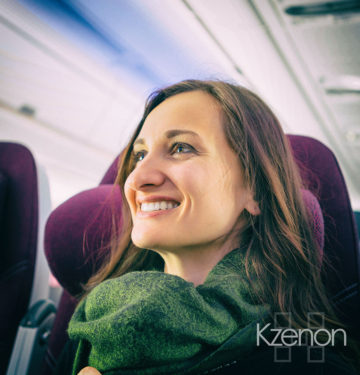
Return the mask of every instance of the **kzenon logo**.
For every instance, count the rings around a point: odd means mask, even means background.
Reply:
[[[294,346],[305,346],[307,351],[307,362],[324,362],[325,358],[325,352],[324,350],[326,346],[334,346],[342,342],[343,346],[347,346],[347,332],[342,328],[327,330],[324,325],[324,313],[308,313],[308,328],[300,329],[296,329],[290,328],[291,324],[291,314],[275,313],[274,322],[275,327],[271,329],[271,322],[262,327],[257,323],[257,347],[262,343],[268,346],[274,347],[274,362],[291,362],[291,348]],[[289,322],[289,327],[281,327],[279,321],[285,321]],[[313,328],[310,323],[316,321],[320,324]],[[285,316],[286,319],[280,319]],[[269,336],[272,337],[270,341]]]

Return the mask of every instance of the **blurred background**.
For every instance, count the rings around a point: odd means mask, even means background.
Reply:
[[[286,133],[308,135],[321,141],[332,149],[340,162],[350,192],[353,208],[360,211],[360,1],[286,0],[16,0],[2,0],[0,4],[0,139],[23,143],[32,151],[38,163],[43,166],[49,178],[52,209],[77,192],[96,186],[108,167],[127,142],[141,116],[146,98],[153,90],[183,79],[223,79],[241,84],[257,92],[272,108],[280,119]]]

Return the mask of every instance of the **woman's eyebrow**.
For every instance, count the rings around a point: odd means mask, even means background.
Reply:
[[[199,136],[196,132],[189,130],[176,129],[172,129],[165,132],[165,136],[169,139],[177,136],[181,134],[190,134],[199,137]],[[134,141],[133,146],[137,145],[138,144],[145,144],[145,142],[143,138],[139,138]]]
[[[199,136],[196,132],[189,130],[173,129],[174,130],[170,130],[165,133],[166,137],[169,139],[181,134],[190,134],[199,137]]]

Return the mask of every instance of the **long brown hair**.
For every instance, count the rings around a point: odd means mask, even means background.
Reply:
[[[308,323],[307,318],[309,312],[325,312],[328,317],[332,315],[331,309],[321,277],[321,252],[312,232],[308,213],[302,198],[302,182],[287,140],[276,117],[265,103],[255,94],[243,87],[220,81],[209,81],[187,80],[154,92],[147,100],[143,116],[132,137],[122,155],[115,184],[120,186],[123,199],[122,215],[123,227],[120,236],[116,237],[106,260],[100,270],[92,276],[85,287],[86,293],[106,278],[117,277],[129,271],[149,268],[161,264],[162,260],[156,252],[138,248],[131,241],[132,222],[129,208],[124,193],[124,184],[132,169],[132,147],[149,113],[162,102],[168,98],[181,93],[202,90],[217,100],[223,113],[224,131],[229,145],[238,156],[241,163],[245,183],[254,193],[254,199],[258,202],[261,214],[255,217],[243,211],[247,222],[247,227],[241,235],[241,246],[246,245],[246,260],[249,279],[250,273],[254,271],[260,286],[257,290],[257,298],[271,306],[273,312],[285,313],[285,317],[292,313],[291,325],[295,327],[305,327]]]

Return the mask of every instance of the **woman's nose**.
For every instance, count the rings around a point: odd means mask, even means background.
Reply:
[[[126,183],[128,186],[134,190],[140,190],[150,186],[159,186],[163,184],[166,178],[164,171],[164,167],[158,159],[157,157],[152,157],[148,154],[143,160],[138,162],[135,168],[128,177]]]

